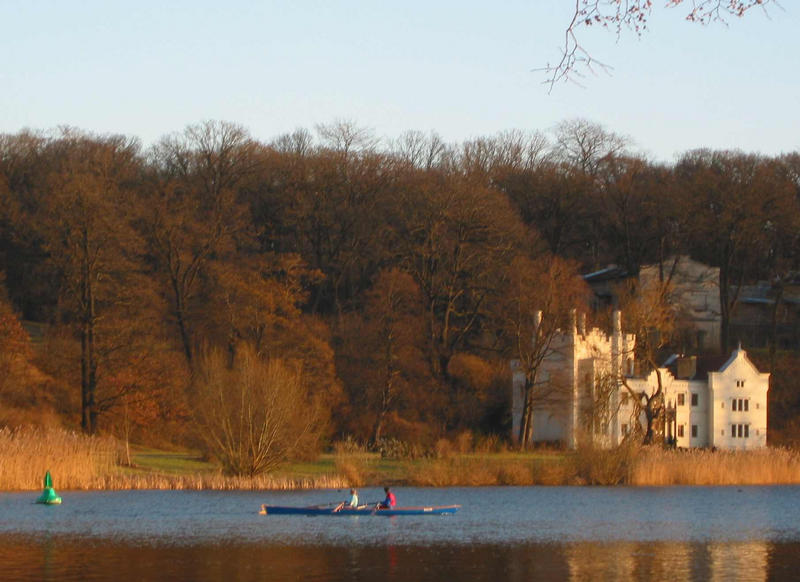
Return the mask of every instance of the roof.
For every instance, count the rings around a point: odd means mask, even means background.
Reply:
[[[713,356],[708,356],[698,357],[697,368],[694,379],[703,380],[707,380],[710,372],[717,372],[722,370],[732,357],[730,356],[717,355]]]
[[[625,279],[629,277],[630,275],[627,270],[614,264],[611,264],[603,269],[583,275],[583,279],[589,284],[612,280]]]
[[[696,356],[696,364],[695,373],[688,379],[693,380],[707,380],[710,372],[717,372],[730,360],[731,356],[719,355],[713,355]],[[678,361],[681,356],[674,354],[667,359],[663,366],[669,370],[673,377],[678,378]]]

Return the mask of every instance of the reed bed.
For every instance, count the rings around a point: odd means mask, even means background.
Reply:
[[[574,476],[567,464],[556,460],[538,461],[508,459],[496,460],[455,456],[444,459],[434,459],[411,463],[406,466],[404,483],[408,485],[440,487],[449,486],[518,486],[541,485],[564,485],[574,482]]]
[[[45,473],[48,469],[54,477],[56,488],[73,489],[92,488],[99,479],[114,472],[116,468],[119,450],[118,444],[114,439],[106,437],[92,437],[68,431],[24,427],[14,429],[6,428],[0,429],[0,490],[41,490]]]
[[[769,485],[800,484],[800,452],[786,449],[766,449],[751,451],[722,451],[700,450],[685,451],[667,450],[655,447],[640,448],[627,446],[614,449],[581,449],[564,459],[528,461],[509,459],[498,460],[455,457],[407,463],[404,484],[422,486],[555,485],[606,485],[660,486],[679,485]]]
[[[336,473],[351,487],[363,487],[374,473],[370,460],[366,455],[356,454],[342,454],[337,452],[334,460]]]
[[[214,473],[198,475],[167,475],[154,473],[150,474],[122,475],[122,474],[108,475],[98,480],[93,488],[111,490],[136,489],[183,490],[218,490],[222,491],[245,490],[292,490],[315,489],[345,489],[350,484],[339,475],[322,475],[311,478],[302,478],[298,479],[278,476],[260,475],[252,477],[240,476],[227,476],[220,473]]]
[[[719,451],[701,450],[681,451],[656,449],[641,451],[632,465],[629,484],[643,486],[686,485],[769,485],[800,484],[800,453],[794,450],[768,448],[754,451]]]

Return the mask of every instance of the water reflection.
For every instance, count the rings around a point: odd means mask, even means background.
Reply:
[[[739,579],[757,582],[768,578],[770,548],[776,544],[762,541],[747,542],[709,543],[650,543],[577,544],[569,546],[565,551],[568,567],[568,578],[574,580],[585,580],[600,575],[605,578],[621,580],[630,579],[640,580],[649,579],[705,580],[709,581]]]
[[[711,575],[708,579],[713,581],[730,580],[732,575],[744,580],[757,581],[766,580],[769,561],[769,549],[766,543],[752,542],[748,543],[728,544],[710,544]]]
[[[562,544],[391,546],[283,546],[241,543],[209,543],[173,546],[47,537],[41,539],[0,535],[0,579],[5,580],[115,580],[119,582],[146,580],[246,581],[265,580],[357,580],[370,581],[473,580],[522,582],[535,579],[560,580],[728,580],[737,579],[755,581],[788,577],[800,567],[800,544],[779,542],[686,543],[666,542],[579,542]]]

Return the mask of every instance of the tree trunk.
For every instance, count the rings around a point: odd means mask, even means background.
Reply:
[[[81,371],[82,393],[82,429],[89,434],[95,434],[97,427],[96,392],[97,374],[95,356],[95,302],[89,254],[88,232],[84,231],[82,243],[81,291],[83,308],[81,332]]]
[[[526,375],[524,393],[524,404],[522,417],[520,426],[519,439],[519,443],[521,450],[528,450],[532,438],[533,400],[533,390],[534,382],[529,380]]]
[[[179,283],[173,275],[172,280],[172,284],[175,301],[175,314],[184,353],[190,371],[193,366],[193,352],[189,333],[185,316],[185,304],[184,297],[181,291]]]

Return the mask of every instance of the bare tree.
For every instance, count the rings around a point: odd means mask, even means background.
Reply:
[[[347,120],[340,120],[330,124],[320,124],[316,126],[317,133],[323,142],[323,146],[339,154],[346,160],[353,154],[374,152],[380,141],[370,129],[358,126],[355,122]]]
[[[656,385],[654,390],[641,389],[637,391],[628,381],[627,370],[621,369],[617,380],[634,402],[634,415],[637,419],[642,413],[645,418],[645,427],[642,444],[655,444],[663,429],[663,421],[665,409],[664,386],[660,369],[659,358],[663,355],[662,350],[670,344],[676,330],[676,313],[668,298],[672,287],[670,279],[658,279],[654,278],[645,285],[632,287],[621,302],[621,307],[626,316],[625,327],[636,335],[635,358],[644,365],[644,373],[655,373]],[[625,358],[635,354],[621,354]]]
[[[145,229],[156,265],[166,284],[172,312],[187,363],[191,367],[196,343],[192,334],[191,299],[195,294],[200,276],[210,259],[232,244],[234,236],[245,230],[247,208],[238,201],[237,191],[244,179],[254,171],[257,162],[254,154],[256,147],[245,130],[238,125],[222,122],[211,121],[189,127],[181,135],[166,137],[152,152],[153,161],[161,172],[144,201],[146,208]]]
[[[275,150],[283,154],[299,156],[306,156],[312,153],[314,148],[314,143],[312,135],[307,129],[299,128],[293,132],[284,134],[274,139],[270,144]]]
[[[100,367],[105,356],[120,348],[119,343],[112,348],[100,346],[126,327],[122,322],[114,332],[106,325],[133,300],[131,278],[138,239],[131,226],[132,214],[124,202],[131,198],[126,188],[137,168],[138,142],[119,136],[96,138],[69,130],[49,145],[57,152],[58,163],[48,178],[50,193],[41,216],[40,231],[51,260],[61,273],[64,297],[72,309],[72,321],[80,338],[81,402],[83,431],[94,433],[97,429],[97,417],[101,410],[98,395]]]
[[[731,317],[737,305],[743,284],[749,277],[758,276],[768,262],[766,258],[770,251],[770,242],[776,240],[772,228],[780,226],[787,233],[793,230],[792,225],[782,226],[795,211],[786,202],[792,200],[796,189],[777,163],[761,157],[736,151],[697,150],[686,154],[676,167],[675,173],[688,213],[689,239],[693,240],[696,257],[719,268],[720,336],[721,353],[728,353],[733,340],[730,336]]]
[[[605,164],[611,160],[624,154],[629,145],[631,140],[607,130],[601,125],[582,118],[577,118],[563,121],[555,127],[555,154],[558,159],[576,170],[590,176],[597,176]]]
[[[433,132],[427,135],[419,131],[407,131],[391,143],[391,150],[394,156],[415,168],[429,170],[440,165],[447,154],[448,148],[439,135]]]
[[[533,262],[525,257],[518,257],[513,264],[507,295],[498,315],[503,322],[503,332],[508,337],[509,356],[516,360],[519,372],[523,374],[522,398],[523,406],[518,438],[520,446],[524,448],[530,444],[533,434],[533,412],[537,405],[556,405],[569,395],[564,394],[564,384],[554,377],[549,377],[543,373],[543,363],[554,356],[556,349],[553,340],[560,332],[575,306],[585,302],[587,294],[585,286],[578,275],[576,265],[552,255]]]

